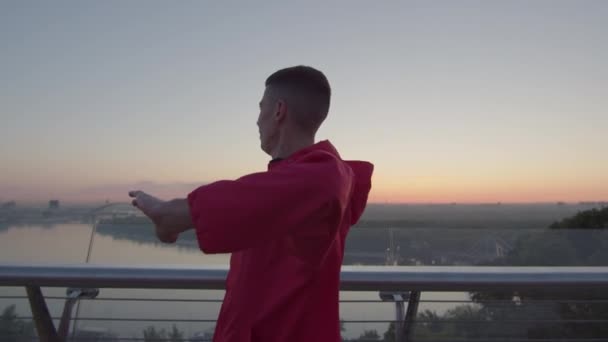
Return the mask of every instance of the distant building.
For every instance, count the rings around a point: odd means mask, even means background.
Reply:
[[[16,208],[16,202],[14,201],[10,201],[3,203],[0,207],[2,209],[12,209]]]
[[[213,338],[213,329],[208,329],[210,330],[198,332],[192,335],[188,341],[191,342],[202,342],[211,341]]]
[[[60,207],[60,201],[58,200],[50,200],[49,203],[49,209],[59,209]]]

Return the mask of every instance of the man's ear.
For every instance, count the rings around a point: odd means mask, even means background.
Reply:
[[[275,106],[274,117],[275,121],[280,122],[284,120],[287,114],[287,106],[284,100],[277,100]]]

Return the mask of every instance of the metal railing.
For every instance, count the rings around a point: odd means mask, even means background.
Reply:
[[[512,291],[535,290],[547,293],[554,291],[561,292],[608,291],[608,267],[449,267],[433,266],[429,267],[347,266],[342,268],[341,281],[341,291],[379,291],[381,300],[395,302],[395,341],[407,341],[411,339],[412,329],[415,323],[433,323],[432,321],[416,320],[421,291]],[[95,290],[99,288],[174,289],[192,289],[223,290],[228,267],[197,267],[175,266],[167,267],[82,265],[0,265],[0,286],[25,287],[40,341],[66,341],[71,319],[71,308],[78,299],[93,299],[96,295]],[[65,297],[53,297],[66,300],[59,328],[55,329],[53,321],[46,304],[46,300],[41,291],[40,287],[65,287],[76,288]],[[608,325],[608,320],[589,320],[585,321]],[[81,318],[76,320],[96,319],[100,320],[109,319],[101,317]],[[604,339],[582,339],[586,341],[608,341]],[[209,320],[187,320],[200,322]],[[118,298],[115,300],[136,300]],[[175,302],[181,299],[167,299]],[[108,318],[113,320],[122,318]]]

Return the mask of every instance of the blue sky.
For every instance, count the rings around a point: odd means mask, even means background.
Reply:
[[[332,140],[345,158],[371,160],[376,166],[372,199],[379,202],[535,201],[608,199],[608,158],[601,158],[606,149],[608,90],[608,1],[496,1],[374,2],[352,1],[332,4],[308,2],[302,4],[186,1],[62,1],[50,2],[14,1],[0,3],[0,143],[0,200],[16,199],[26,201],[57,197],[71,200],[118,199],[132,186],[150,186],[168,196],[179,196],[190,186],[264,169],[268,158],[260,151],[255,121],[265,78],[279,68],[300,64],[310,65],[325,71],[334,90],[330,115],[317,138]]]

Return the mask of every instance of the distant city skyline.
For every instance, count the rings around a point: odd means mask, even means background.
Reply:
[[[298,64],[312,65],[326,73],[334,90],[329,117],[317,137],[331,140],[345,159],[367,159],[376,165],[370,201],[381,203],[571,202],[608,200],[607,114],[608,104],[608,1],[592,1],[458,1],[373,3],[239,4],[198,2],[110,1],[84,3],[73,1],[0,3],[0,179],[0,201],[43,202],[53,199],[69,202],[129,201],[126,192],[136,187],[164,198],[183,197],[198,185],[264,170],[269,158],[261,152],[255,123],[265,78],[277,69]]]

